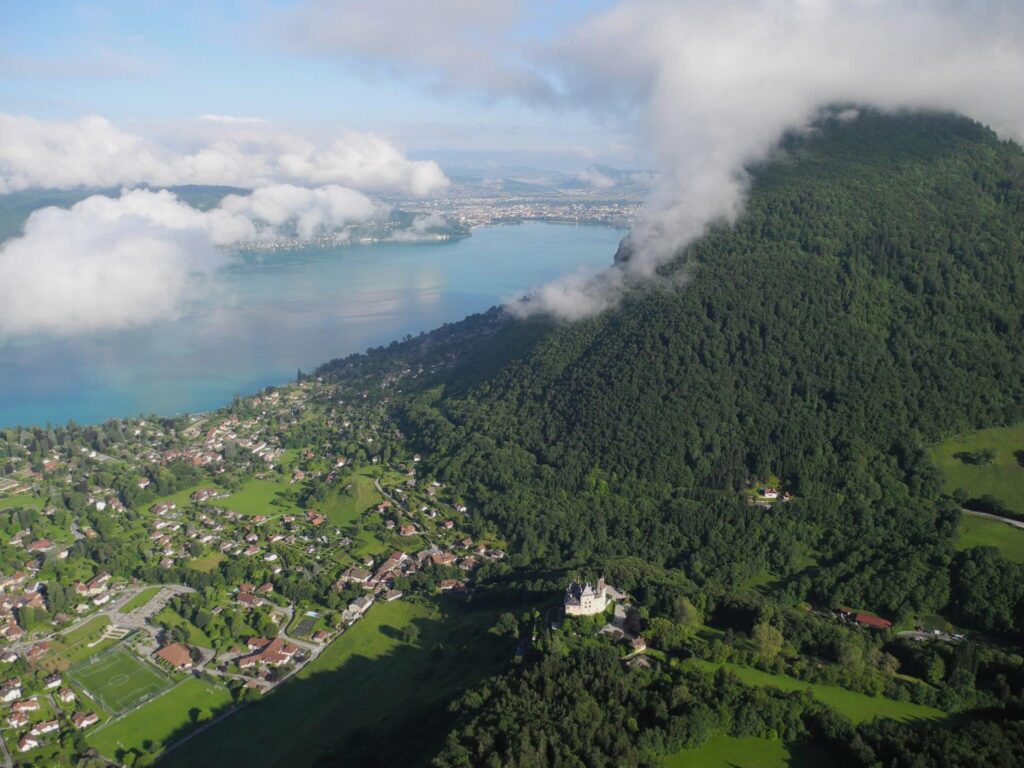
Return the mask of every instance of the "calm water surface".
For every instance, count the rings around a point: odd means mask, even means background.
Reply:
[[[225,272],[180,318],[139,329],[60,339],[24,339],[0,343],[0,425],[103,421],[112,417],[154,413],[165,415],[216,408],[229,402],[233,395],[252,393],[265,386],[291,380],[299,367],[308,370],[325,361],[457,320],[520,294],[534,286],[582,267],[593,270],[610,264],[622,232],[613,228],[528,223],[479,229],[469,238],[444,243],[383,244],[252,254]]]

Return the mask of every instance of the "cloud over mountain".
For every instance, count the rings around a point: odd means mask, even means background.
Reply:
[[[1024,3],[1008,0],[627,0],[600,9],[565,34],[522,44],[527,7],[515,3],[500,15],[484,19],[478,6],[453,0],[435,6],[392,0],[373,6],[377,21],[391,13],[391,23],[370,25],[370,11],[346,0],[300,2],[283,34],[317,52],[417,81],[426,70],[436,85],[592,113],[601,121],[632,126],[638,145],[650,146],[658,161],[659,181],[632,236],[635,254],[627,270],[646,276],[715,220],[732,220],[741,212],[748,181],[746,166],[767,156],[787,130],[804,130],[824,106],[835,104],[860,104],[889,110],[912,108],[955,110],[988,123],[1004,136],[1021,138],[1024,127]],[[531,307],[565,316],[595,311],[613,300],[620,279],[602,278],[604,289],[582,292],[576,275],[564,284],[538,293]],[[424,43],[415,37],[424,16]],[[568,307],[579,292],[579,307]]]

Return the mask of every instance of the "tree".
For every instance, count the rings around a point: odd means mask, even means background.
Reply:
[[[755,651],[761,660],[768,664],[778,656],[782,649],[784,641],[784,636],[780,630],[767,623],[758,623],[753,629],[751,638]]]

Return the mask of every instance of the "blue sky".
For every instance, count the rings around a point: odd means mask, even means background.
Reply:
[[[66,119],[97,113],[130,130],[152,130],[205,114],[252,116],[307,130],[328,130],[338,125],[388,136],[413,157],[439,157],[446,165],[477,164],[492,158],[501,162],[578,168],[596,160],[629,165],[628,138],[581,112],[557,112],[510,97],[477,94],[458,89],[439,89],[425,80],[395,75],[321,52],[308,52],[281,34],[282,22],[301,2],[209,2],[149,0],[90,2],[52,0],[42,3],[8,3],[0,33],[0,111],[50,119]],[[574,1],[559,3],[529,2],[506,34],[525,48],[552,40],[607,3]]]

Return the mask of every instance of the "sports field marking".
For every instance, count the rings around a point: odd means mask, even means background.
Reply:
[[[171,687],[172,683],[162,671],[140,659],[128,650],[120,647],[86,660],[69,671],[69,677],[85,690],[111,714],[122,713],[159,694]]]

